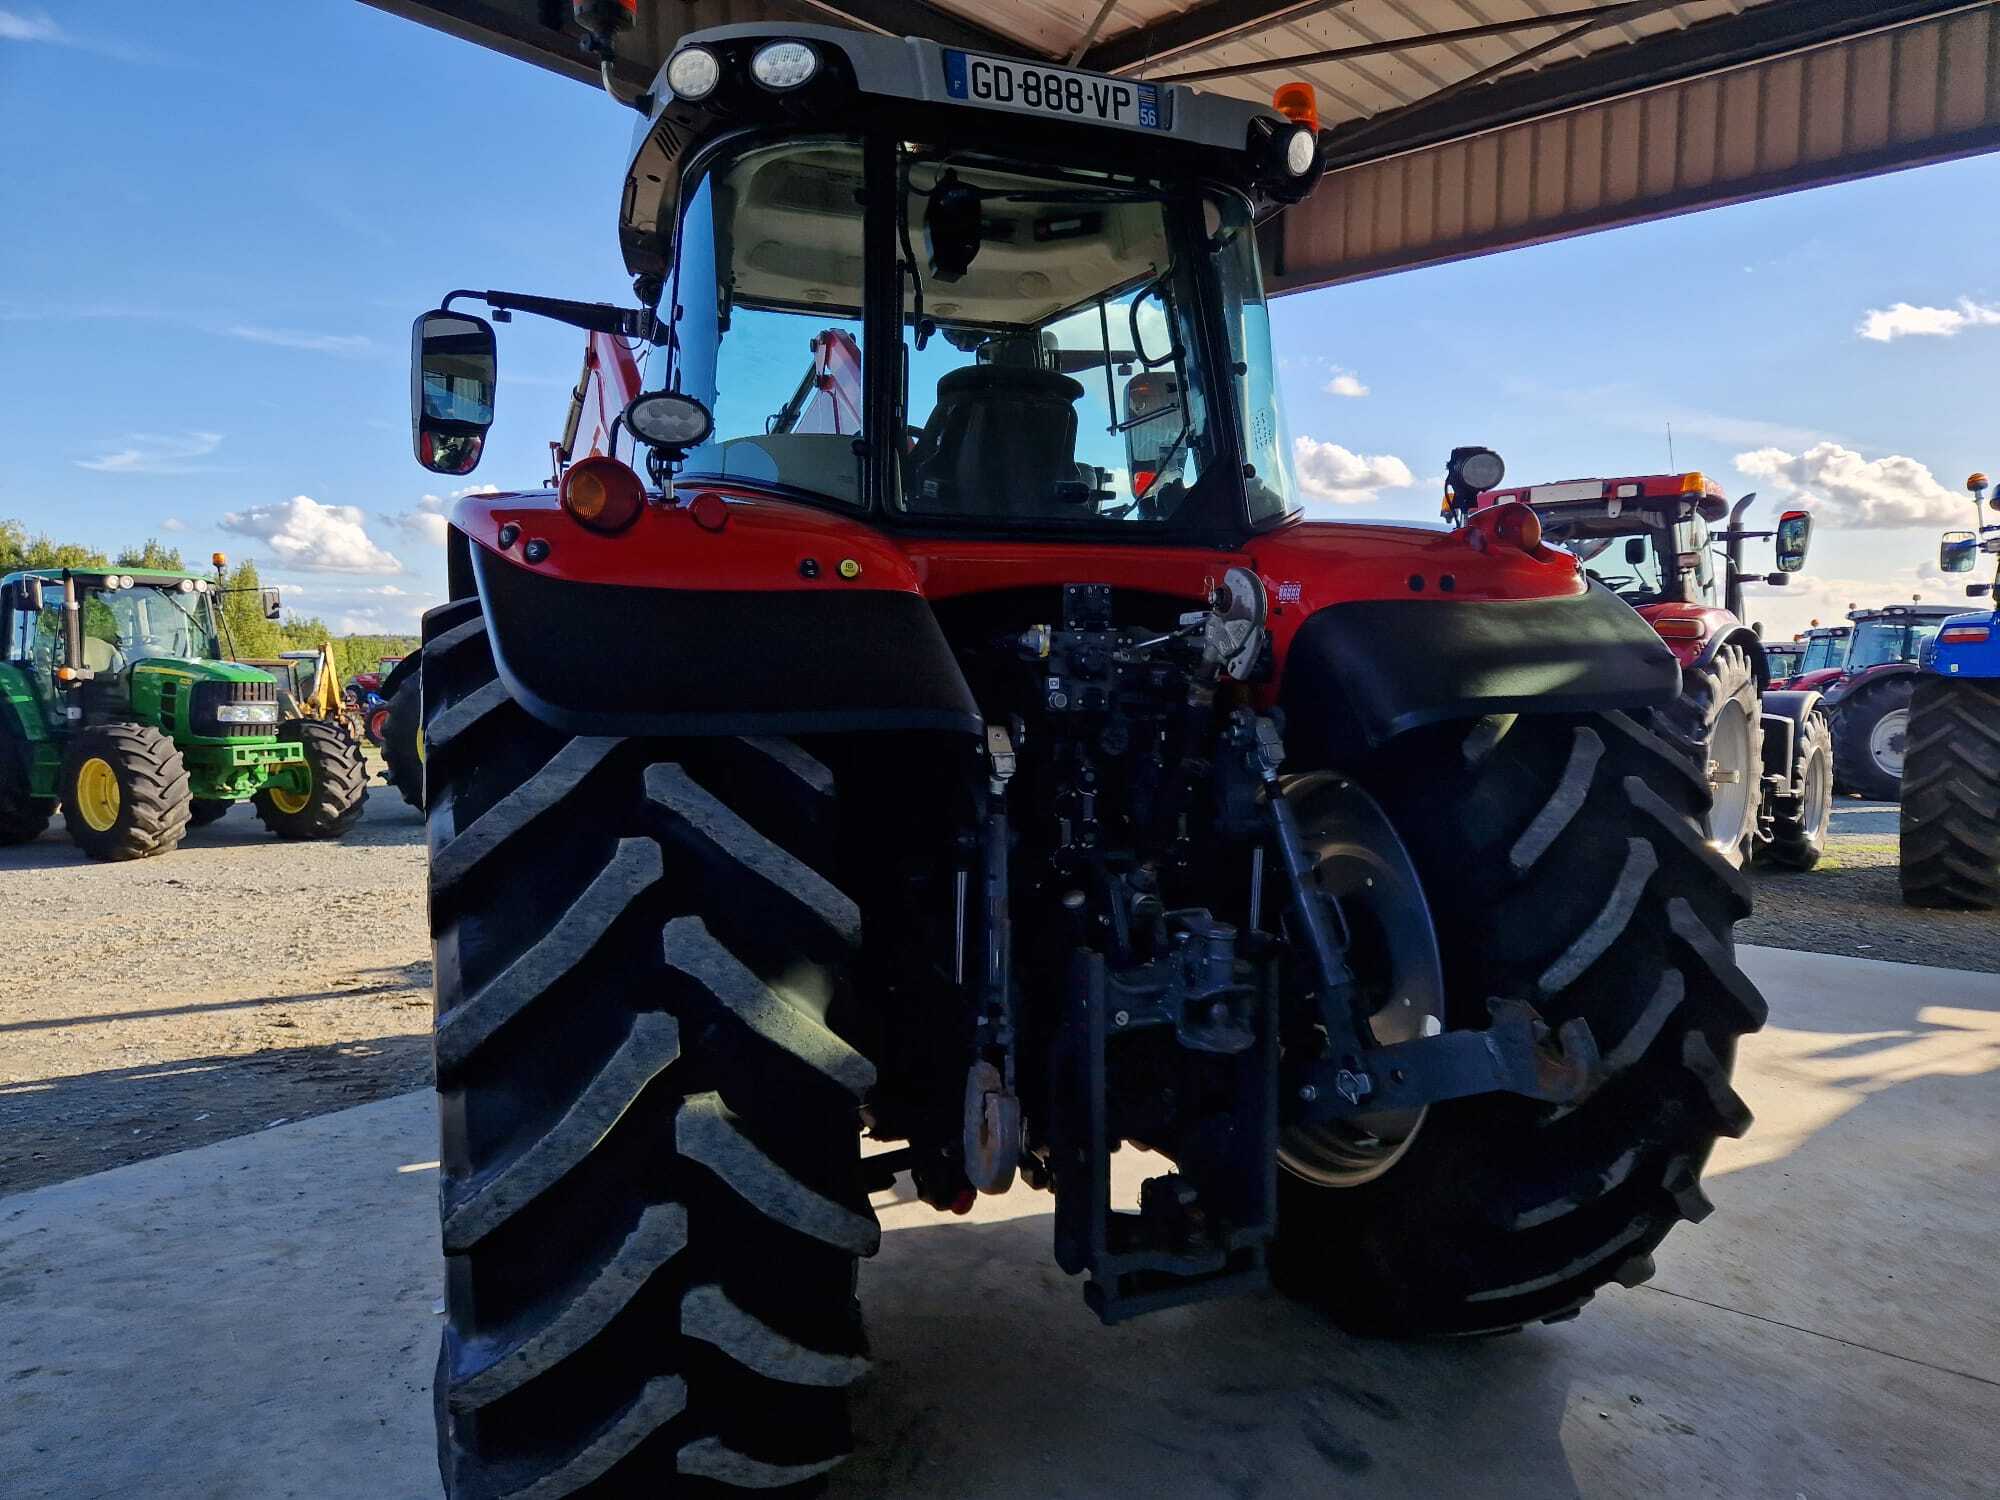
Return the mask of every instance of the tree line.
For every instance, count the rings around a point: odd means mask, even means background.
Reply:
[[[375,671],[380,657],[405,655],[418,647],[416,635],[336,635],[321,619],[290,612],[279,622],[264,619],[259,593],[262,585],[256,564],[246,558],[226,570],[219,603],[227,654],[237,659],[274,658],[286,650],[315,650],[330,640],[342,683],[360,672]],[[178,549],[153,538],[112,555],[80,544],[57,542],[46,534],[31,535],[21,521],[0,519],[0,575],[23,569],[130,567],[207,574],[207,569],[188,569]]]

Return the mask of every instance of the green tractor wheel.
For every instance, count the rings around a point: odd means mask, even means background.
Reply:
[[[258,819],[273,833],[285,839],[323,839],[341,835],[359,819],[366,799],[366,772],[360,748],[340,725],[317,719],[293,719],[280,725],[278,739],[303,744],[311,787],[303,793],[272,785],[257,793],[253,800]]]
[[[71,741],[61,774],[61,806],[72,840],[90,857],[102,860],[129,860],[167,852],[179,844],[191,817],[190,779],[180,751],[163,731],[147,725],[112,723],[83,730]]]

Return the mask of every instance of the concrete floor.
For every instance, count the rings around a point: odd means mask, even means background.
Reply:
[[[856,1407],[862,1453],[832,1480],[831,1497],[1268,1500],[1300,1496],[1775,1497],[1994,1496],[2000,1478],[2000,977],[1752,948],[1746,960],[1772,1001],[1772,1026],[1746,1045],[1737,1082],[1759,1118],[1748,1140],[1722,1143],[1709,1176],[1716,1216],[1669,1239],[1651,1285],[1602,1295],[1578,1321],[1499,1340],[1410,1346],[1354,1341],[1270,1296],[1180,1310],[1104,1331],[1049,1259],[1048,1199],[1023,1192],[983,1203],[970,1221],[944,1220],[914,1204],[886,1208],[882,1252],[863,1272],[878,1369]],[[389,1500],[436,1494],[428,1392],[437,1328],[432,1114],[420,1093],[0,1199],[0,1497]]]

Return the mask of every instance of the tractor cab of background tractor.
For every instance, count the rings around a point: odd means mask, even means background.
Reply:
[[[1528,504],[1540,518],[1544,540],[1577,556],[1585,572],[1636,607],[1680,604],[1724,610],[1742,620],[1745,541],[1774,539],[1777,569],[1755,580],[1781,588],[1803,567],[1810,543],[1811,516],[1803,510],[1784,511],[1773,531],[1744,529],[1742,519],[1757,497],[1752,492],[1731,505],[1725,493],[1698,471],[1680,474],[1576,480],[1484,492],[1475,497],[1474,511],[1509,501]]]

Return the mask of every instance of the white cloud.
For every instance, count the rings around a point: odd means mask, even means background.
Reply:
[[[1370,387],[1362,382],[1350,372],[1342,371],[1335,374],[1322,389],[1328,395],[1346,398],[1361,398],[1370,395]]]
[[[372,340],[362,335],[318,334],[236,323],[221,330],[229,337],[294,350],[352,356],[372,353],[376,347]]]
[[[192,462],[213,453],[223,440],[223,435],[209,432],[187,432],[178,434],[127,434],[120,440],[127,446],[86,459],[75,460],[76,466],[95,472],[122,474],[184,474],[200,471]]]
[[[1914,305],[1901,301],[1886,309],[1870,309],[1855,329],[1859,336],[1872,341],[1887,342],[1908,336],[1952,337],[1967,328],[2000,324],[2000,306],[1979,303],[1969,297],[1961,297],[1955,308]]]
[[[68,41],[67,35],[57,23],[45,13],[33,15],[7,10],[0,10],[0,41],[23,42],[40,42],[60,44]]]
[[[428,494],[421,496],[416,506],[410,511],[388,514],[386,519],[406,534],[432,546],[442,546],[446,540],[450,502],[469,495],[499,493],[499,486],[492,484],[478,484],[450,491],[447,496]]]
[[[432,546],[444,546],[448,530],[445,498],[432,494],[424,494],[413,509],[406,512],[389,514],[386,519],[406,534]]]
[[[1380,490],[1406,488],[1414,483],[1413,473],[1401,459],[1391,455],[1360,455],[1332,442],[1323,443],[1302,435],[1294,440],[1294,467],[1303,488],[1310,494],[1340,504],[1372,503]]]
[[[160,530],[169,533],[180,533],[188,530],[186,522],[177,517],[170,516],[163,519],[160,524]]]
[[[1734,461],[1738,471],[1775,491],[1780,498],[1798,502],[1813,510],[1820,523],[1849,528],[1874,529],[1926,526],[1947,526],[1961,522],[1970,508],[1967,498],[1941,484],[1921,461],[1898,455],[1872,460],[1835,442],[1822,442],[1796,455],[1773,446],[1738,454]]]
[[[324,505],[302,494],[286,502],[252,507],[223,515],[222,529],[264,541],[282,563],[307,570],[382,574],[404,572],[402,562],[375,544],[366,533],[364,513],[357,507]]]

